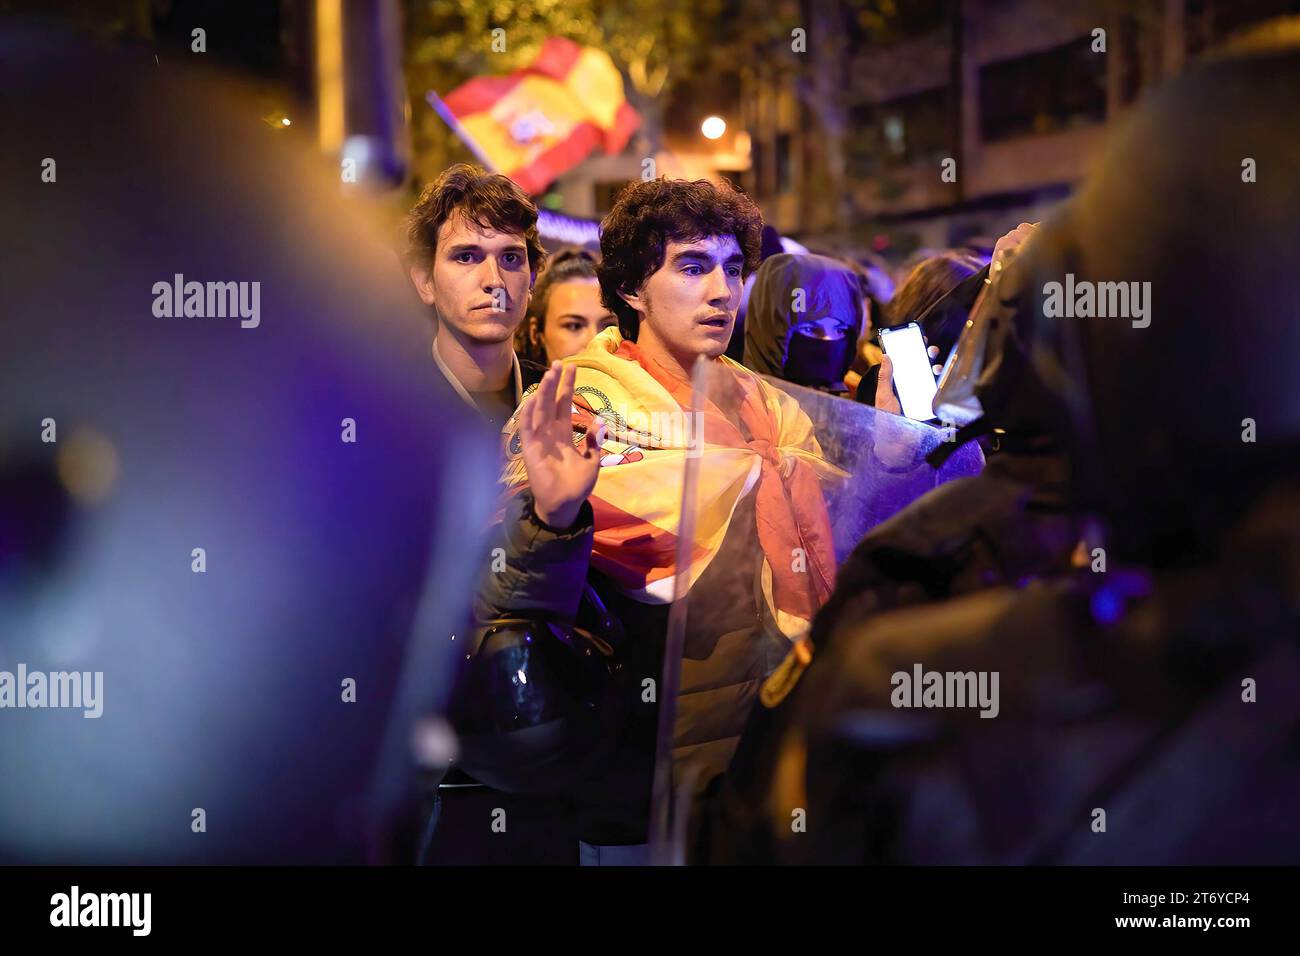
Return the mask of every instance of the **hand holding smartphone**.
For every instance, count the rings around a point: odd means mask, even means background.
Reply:
[[[937,387],[931,362],[920,326],[915,322],[894,328],[882,328],[879,333],[881,346],[892,362],[894,384],[905,416],[920,421],[932,421],[936,419],[932,406]]]

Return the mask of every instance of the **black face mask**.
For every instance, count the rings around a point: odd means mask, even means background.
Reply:
[[[797,384],[815,387],[832,385],[841,381],[849,368],[856,350],[857,331],[837,325],[831,328],[821,324],[797,326],[791,331],[783,376],[787,380]]]

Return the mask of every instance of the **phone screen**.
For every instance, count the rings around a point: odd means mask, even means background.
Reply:
[[[895,329],[881,329],[880,336],[882,347],[893,363],[893,378],[903,411],[907,417],[921,421],[932,421],[935,417],[932,407],[937,385],[920,327],[915,322]]]

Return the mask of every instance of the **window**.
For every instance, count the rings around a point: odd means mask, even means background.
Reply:
[[[850,109],[850,131],[846,141],[846,160],[849,175],[860,178],[877,175],[889,167],[953,156],[951,110],[949,87],[940,87],[880,104],[860,104]]]
[[[775,146],[776,194],[790,193],[793,189],[793,183],[791,153],[791,136],[788,132],[776,135]]]
[[[1091,52],[1091,37],[1086,37],[1051,50],[985,66],[980,71],[980,123],[982,140],[993,141],[1024,135],[1050,133],[1105,120],[1106,102],[1105,54]]]

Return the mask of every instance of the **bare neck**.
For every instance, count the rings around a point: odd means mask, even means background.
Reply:
[[[640,325],[636,342],[638,349],[680,381],[690,383],[697,354],[693,353],[680,354],[670,349],[655,334],[650,326],[643,321]]]
[[[444,364],[466,391],[473,392],[500,391],[510,383],[513,369],[513,348],[510,339],[500,343],[481,343],[466,339],[449,325],[441,324],[433,345]]]

